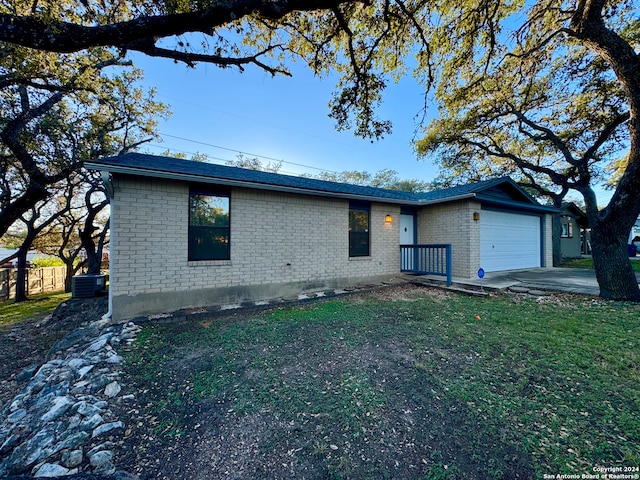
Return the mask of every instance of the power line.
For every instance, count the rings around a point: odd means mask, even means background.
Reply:
[[[346,144],[327,137],[292,128],[286,127],[280,124],[274,123],[259,119],[243,115],[239,115],[238,113],[225,111],[216,108],[216,113],[233,117],[246,121],[257,123],[295,133],[297,135],[302,135],[322,140],[324,142],[330,142],[338,145],[347,146]],[[199,103],[195,103],[190,101],[164,94],[159,92],[157,96],[166,98],[173,102],[176,101],[207,112],[210,112],[210,108],[206,107]],[[317,167],[309,167],[313,169]]]
[[[310,169],[333,173],[339,173],[339,172],[321,168],[302,164],[283,160],[258,154],[252,153],[230,148],[208,143],[177,136],[160,132],[160,135],[184,141],[197,144],[232,152],[273,161]],[[180,151],[175,149],[173,150]]]
[[[146,146],[160,149],[172,152],[171,151],[183,154],[194,156],[198,155],[202,152],[192,152],[175,148],[168,147],[163,145],[148,143]],[[231,160],[228,159],[212,156],[206,153],[208,159],[221,161],[222,162],[227,162]]]
[[[194,156],[199,154],[199,152],[191,152],[174,148],[164,146],[162,145],[149,143],[145,146],[161,149],[170,152],[176,152],[188,155]],[[234,161],[232,159],[228,159],[217,157],[212,156],[206,153],[207,160],[215,160],[226,163]],[[279,169],[277,173],[295,176],[301,176],[300,172],[295,172],[283,170]]]

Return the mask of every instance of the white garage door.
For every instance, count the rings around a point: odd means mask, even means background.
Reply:
[[[495,271],[517,269],[540,267],[541,250],[540,227],[540,217],[482,210],[480,221],[480,254],[481,266],[486,272]]]

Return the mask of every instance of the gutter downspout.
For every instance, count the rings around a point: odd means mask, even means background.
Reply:
[[[109,227],[110,231],[109,248],[109,277],[108,300],[108,312],[101,317],[104,320],[108,320],[112,318],[113,312],[113,285],[114,281],[113,270],[113,256],[115,252],[114,243],[114,214],[113,216],[114,208],[114,193],[112,180],[110,174],[104,170],[100,172],[110,204],[110,212]]]

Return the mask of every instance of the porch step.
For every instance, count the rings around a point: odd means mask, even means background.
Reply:
[[[427,286],[460,293],[472,296],[485,297],[489,295],[489,292],[476,286],[458,284],[454,284],[448,287],[445,283],[428,279],[413,279],[411,283],[418,286]]]
[[[445,286],[445,289],[448,290],[457,292],[472,296],[474,296],[485,297],[489,295],[489,292],[482,290],[477,290],[465,288],[454,285],[450,286]]]

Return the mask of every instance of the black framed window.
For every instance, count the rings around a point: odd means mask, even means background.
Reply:
[[[228,192],[214,191],[201,188],[191,188],[189,195],[188,259],[192,261],[205,260],[230,260],[230,196]]]
[[[369,205],[351,202],[349,208],[349,257],[370,256],[370,209]]]

